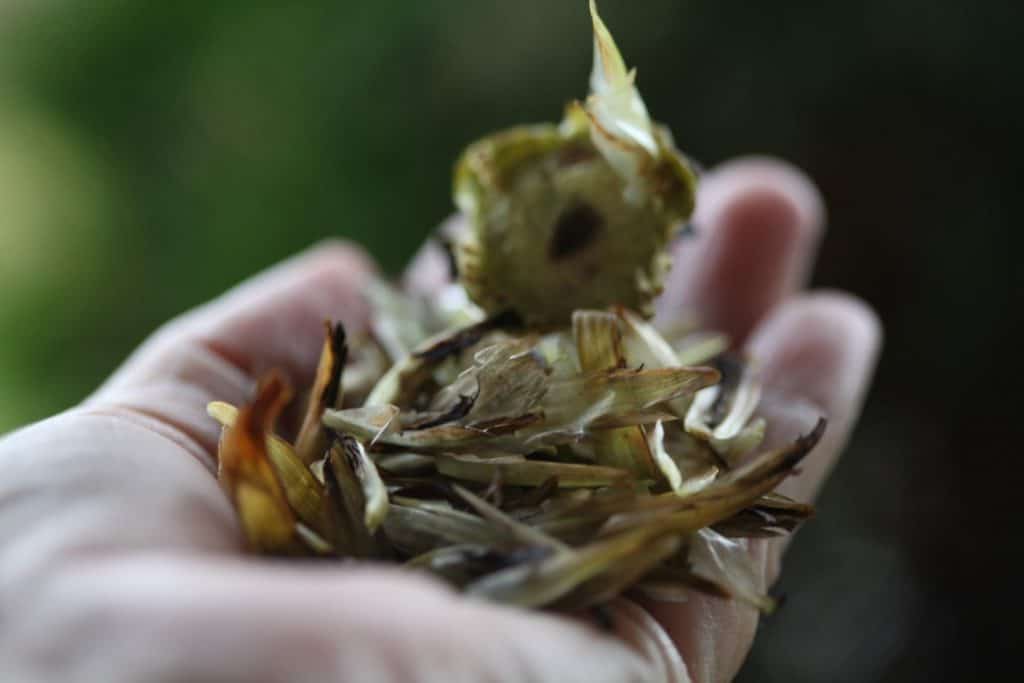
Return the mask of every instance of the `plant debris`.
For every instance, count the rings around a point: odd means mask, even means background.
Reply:
[[[417,298],[381,281],[367,291],[374,313],[367,335],[347,337],[341,325],[327,325],[320,364],[294,441],[275,433],[275,421],[293,393],[281,374],[268,374],[247,406],[210,403],[209,413],[223,425],[218,477],[236,509],[250,550],[263,554],[390,561],[433,574],[474,596],[518,606],[563,609],[598,607],[627,590],[662,600],[682,600],[691,589],[741,601],[768,612],[774,607],[749,560],[745,539],[788,534],[812,514],[812,508],[772,492],[821,438],[825,421],[791,444],[765,450],[766,421],[757,415],[761,391],[756,365],[731,351],[724,336],[690,327],[659,329],[647,319],[668,265],[667,244],[693,213],[696,173],[664,127],[653,123],[617,48],[591,2],[596,54],[589,98],[569,105],[562,124],[518,127],[471,144],[456,167],[455,198],[471,226],[452,246],[461,279],[437,297]]]

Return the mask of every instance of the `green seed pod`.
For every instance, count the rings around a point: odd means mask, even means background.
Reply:
[[[455,249],[461,280],[474,301],[487,311],[514,310],[531,326],[567,325],[575,309],[622,305],[650,315],[652,300],[660,293],[669,262],[666,245],[693,211],[696,175],[674,144],[668,130],[652,122],[634,84],[636,71],[627,71],[614,42],[591,3],[596,53],[587,102],[570,104],[561,125],[518,126],[470,144],[457,164],[454,185],[455,201],[472,225]]]

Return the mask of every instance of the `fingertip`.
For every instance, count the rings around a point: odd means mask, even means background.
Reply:
[[[822,415],[828,419],[828,426],[822,439],[801,466],[800,472],[783,482],[778,491],[800,500],[812,500],[844,448],[856,421],[875,370],[882,339],[882,323],[868,304],[849,294],[833,291],[823,291],[793,299],[775,310],[753,336],[747,348],[750,355],[760,369],[765,391],[761,411],[768,421],[767,442],[779,444],[807,431],[808,425]]]
[[[294,274],[290,287],[282,282],[282,289],[300,289],[308,291],[319,291],[323,290],[343,293],[348,300],[350,293],[358,292],[361,285],[378,274],[378,268],[373,258],[366,249],[357,243],[347,240],[335,238],[328,238],[317,243],[286,262]]]
[[[708,174],[699,188],[695,217],[696,239],[679,241],[674,250],[675,263],[669,281],[668,293],[659,306],[661,315],[669,317],[691,310],[708,326],[723,330],[736,339],[744,339],[768,310],[800,289],[808,278],[824,228],[824,203],[818,190],[807,176],[791,164],[767,157],[747,157],[725,163]]]
[[[764,339],[787,332],[794,328],[820,332],[829,331],[835,336],[849,337],[851,342],[871,348],[878,345],[881,337],[881,321],[868,302],[852,294],[838,290],[821,289],[795,298],[780,306],[762,327],[751,341],[752,346],[765,343]]]
[[[844,329],[854,345],[864,350],[869,357],[877,356],[884,340],[884,331],[881,319],[873,307],[863,299],[850,293],[838,290],[824,289],[813,293],[808,297],[809,305],[818,308],[819,315],[830,315],[836,320],[836,324]]]
[[[849,411],[850,404],[858,401],[872,373],[881,346],[882,326],[879,317],[866,302],[852,295],[837,291],[820,291],[791,300],[778,308],[754,335],[748,347],[750,354],[764,367],[764,382],[777,390],[805,398],[827,410],[831,416],[840,416]]]
[[[778,223],[786,222],[793,225],[804,240],[816,240],[824,230],[826,214],[824,200],[814,181],[794,164],[777,158],[765,156],[747,156],[733,159],[717,166],[703,179],[699,192],[696,217],[699,222],[713,222],[729,209],[733,201],[740,198],[756,205],[758,200]]]
[[[375,273],[377,269],[373,258],[365,248],[356,242],[347,239],[330,237],[319,241],[295,257],[297,261],[306,263],[313,268],[320,266],[327,268],[336,268],[343,267],[348,272],[356,274],[369,275]]]

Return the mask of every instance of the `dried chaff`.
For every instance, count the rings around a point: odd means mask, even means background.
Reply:
[[[349,431],[359,438],[415,452],[472,451],[485,447],[516,453],[529,453],[546,446],[568,443],[581,439],[588,431],[651,423],[667,416],[656,406],[679,396],[691,394],[717,381],[718,372],[710,368],[667,368],[655,370],[619,369],[584,373],[572,378],[548,380],[545,391],[533,395],[526,412],[479,420],[474,419],[481,412],[492,413],[494,409],[479,398],[465,416],[447,423],[426,428],[406,429],[393,423],[401,411],[395,406],[385,405],[325,412],[324,421],[330,427]],[[504,400],[519,404],[521,395]]]
[[[649,319],[668,264],[667,244],[692,212],[696,175],[666,129],[652,120],[610,33],[591,4],[595,51],[590,96],[567,107],[562,124],[516,127],[471,144],[457,165],[454,189],[467,229],[451,239],[460,279],[436,296],[410,295],[379,281],[366,288],[371,311],[368,328],[350,335],[330,324],[294,444],[272,430],[291,392],[279,374],[268,375],[251,402],[238,408],[214,402],[208,412],[224,426],[218,476],[236,509],[247,545],[255,552],[392,561],[439,577],[472,596],[521,606],[572,609],[598,606],[634,589],[660,600],[681,600],[694,589],[771,611],[773,604],[750,561],[746,538],[769,538],[790,532],[812,515],[812,508],[773,492],[822,437],[824,422],[789,444],[762,450],[767,424],[758,413],[761,391],[756,362],[730,352],[728,339],[691,321],[659,328]]]

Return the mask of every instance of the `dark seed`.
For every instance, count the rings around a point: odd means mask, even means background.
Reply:
[[[597,237],[604,222],[601,216],[589,205],[585,203],[577,203],[563,212],[555,224],[549,247],[549,259],[553,261],[559,261],[571,256],[589,246]]]

